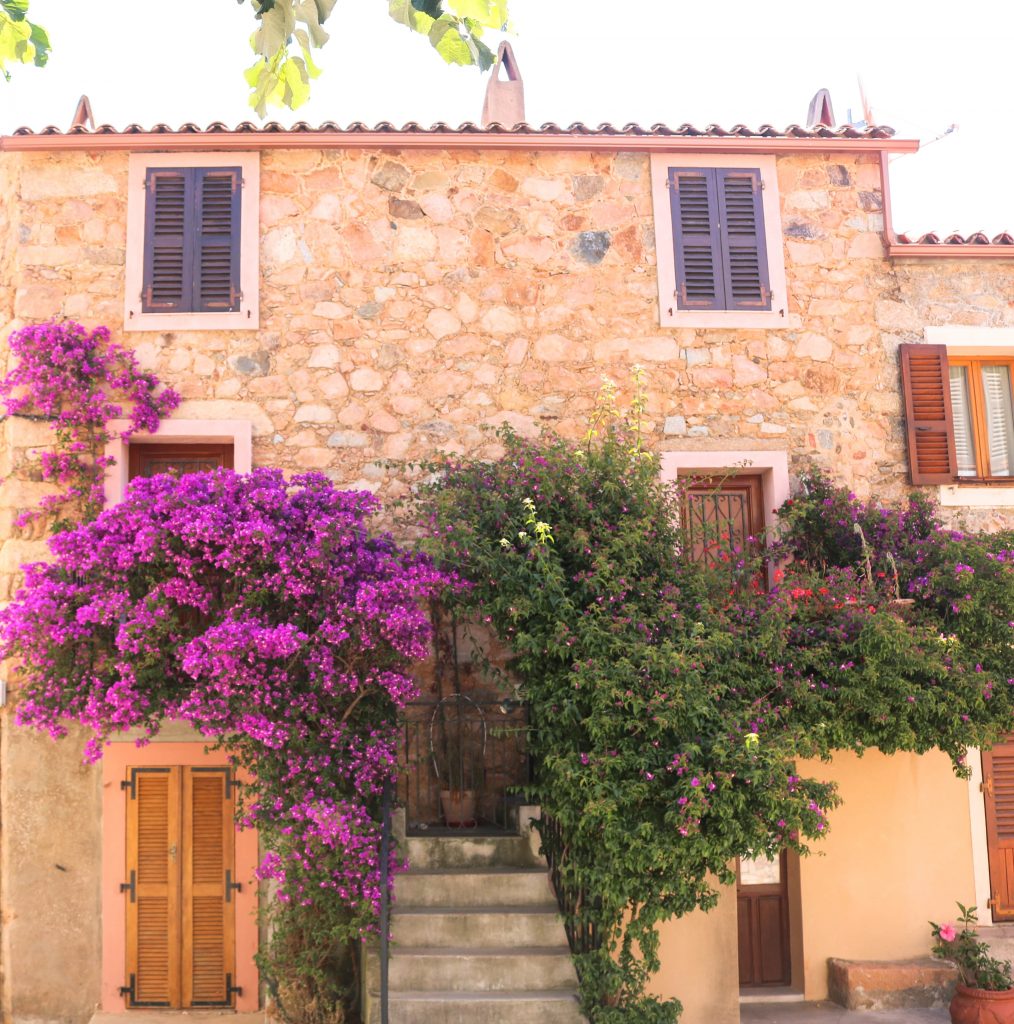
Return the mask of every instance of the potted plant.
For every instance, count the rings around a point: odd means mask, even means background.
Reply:
[[[451,694],[437,703],[430,721],[430,750],[434,771],[440,787],[441,808],[445,824],[450,827],[474,827],[477,823],[477,788],[482,778],[487,733],[484,713],[472,698],[462,694]]]
[[[974,928],[977,922],[976,907],[966,907],[959,902],[958,925],[930,923],[934,940],[932,951],[935,956],[951,961],[958,968],[960,979],[950,1006],[952,1024],[1014,1024],[1014,982],[1011,977],[1011,963],[992,957],[987,943],[980,940]]]
[[[476,785],[481,767],[481,761],[478,756],[476,746],[466,737],[449,737],[446,747],[446,774],[442,781],[447,787],[440,787],[441,807],[445,824],[450,827],[474,827],[477,823],[477,807]]]

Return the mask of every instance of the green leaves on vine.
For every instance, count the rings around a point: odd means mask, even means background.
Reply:
[[[50,43],[47,32],[40,26],[28,20],[28,0],[0,0],[0,72],[6,80],[10,80],[10,74],[6,67],[8,62],[33,63],[40,68],[48,62]]]

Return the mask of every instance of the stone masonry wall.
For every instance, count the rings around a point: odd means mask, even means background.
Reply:
[[[582,434],[604,375],[628,390],[633,365],[644,366],[650,435],[656,449],[786,449],[794,472],[812,458],[862,493],[898,496],[907,486],[896,348],[901,341],[920,340],[927,324],[1014,326],[1014,264],[973,261],[891,263],[883,257],[879,166],[875,156],[795,154],[777,160],[789,299],[787,327],[777,330],[661,329],[658,324],[654,234],[647,155],[598,153],[269,151],[261,155],[260,330],[122,334],[128,157],[121,153],[0,154],[0,197],[20,196],[20,204],[0,206],[0,334],[26,321],[65,316],[108,327],[186,399],[177,417],[248,418],[254,427],[254,463],[292,470],[320,469],[344,486],[370,488],[389,499],[406,492],[406,475],[386,460],[415,460],[446,452],[494,455],[497,443],[488,430],[506,421],[525,434],[547,427],[571,437]],[[73,928],[58,949],[53,938],[66,930],[67,909],[46,891],[70,894],[75,915],[97,922],[99,789],[95,773],[78,768],[78,751],[19,734],[3,712],[0,767],[5,815],[2,849],[4,1004],[7,1019],[84,1021],[97,996],[98,928]],[[0,600],[10,597],[19,563],[45,554],[40,538],[13,532],[12,513],[36,501],[41,485],[31,479],[45,430],[23,422],[5,424],[0,461]],[[50,811],[9,827],[30,792]],[[41,993],[38,959],[44,947],[51,967],[49,988]],[[1014,515],[983,510],[974,521],[1014,524]]]

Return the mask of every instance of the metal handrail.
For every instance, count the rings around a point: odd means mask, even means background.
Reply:
[[[390,927],[389,862],[392,831],[392,782],[389,777],[384,783],[382,801],[382,825],[380,859],[380,1006],[381,1024],[389,1024],[389,935]]]

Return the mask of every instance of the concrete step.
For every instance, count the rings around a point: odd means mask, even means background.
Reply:
[[[580,1013],[577,997],[569,990],[534,993],[505,991],[496,993],[422,992],[403,992],[392,994],[389,1000],[389,1024],[587,1024]],[[380,1024],[379,1000],[371,1000],[365,1024]]]
[[[566,935],[556,904],[526,905],[514,907],[437,908],[431,907],[399,908],[392,918],[392,935],[395,946],[466,947],[557,947],[565,951],[567,947]]]
[[[445,869],[414,869],[397,876],[395,882],[395,912],[411,907],[436,906],[445,907],[542,905],[556,901],[546,868],[542,867],[500,867]]]
[[[409,869],[504,867],[542,867],[545,871],[545,861],[536,853],[538,837],[520,836],[506,836],[484,837],[461,836],[421,837],[409,837],[405,844]]]
[[[577,978],[569,952],[563,951],[557,946],[521,949],[516,947],[492,947],[476,950],[470,947],[397,947],[392,949],[389,964],[389,986],[391,992],[403,993],[407,991],[447,991],[468,992],[577,990]],[[379,991],[379,962],[376,962],[374,976],[366,979],[371,991]]]

